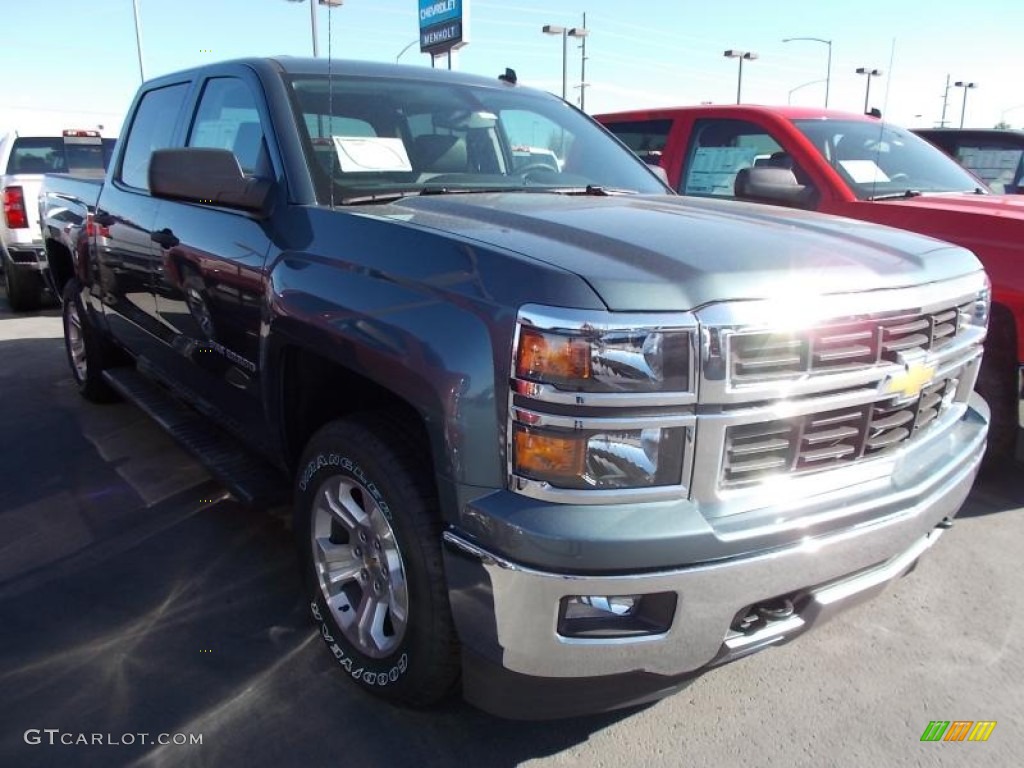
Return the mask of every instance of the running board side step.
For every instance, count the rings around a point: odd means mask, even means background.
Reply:
[[[229,435],[210,423],[207,419],[177,400],[162,387],[133,368],[125,367],[104,370],[103,377],[123,398],[137,406],[156,422],[186,450],[195,456],[203,466],[241,502],[247,506],[267,508],[289,503],[290,498],[290,486],[284,474],[270,463],[249,451]]]

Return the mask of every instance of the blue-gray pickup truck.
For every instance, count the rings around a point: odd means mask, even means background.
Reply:
[[[283,58],[230,61],[162,77],[141,86],[103,183],[47,176],[40,203],[47,257],[63,296],[67,353],[76,383],[87,399],[127,395],[199,455],[241,500],[268,505],[281,485],[294,506],[294,528],[313,617],[329,652],[356,686],[392,700],[424,707],[458,690],[471,702],[501,716],[543,718],[604,710],[665,696],[708,669],[789,640],[904,575],[948,526],[966,498],[984,451],[988,411],[974,391],[989,311],[989,281],[970,251],[916,234],[802,211],[675,197],[656,174],[587,116],[554,96],[522,87],[512,71],[493,79],[421,68]]]

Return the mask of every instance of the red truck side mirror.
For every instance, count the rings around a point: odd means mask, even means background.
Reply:
[[[737,198],[754,202],[774,203],[794,207],[809,207],[813,204],[814,188],[799,183],[793,171],[787,168],[753,167],[740,170],[735,178],[734,193]]]
[[[153,196],[241,209],[262,215],[267,215],[272,182],[266,180],[248,177],[243,173],[234,154],[226,149],[192,147],[155,150],[152,155],[148,173],[150,191]]]

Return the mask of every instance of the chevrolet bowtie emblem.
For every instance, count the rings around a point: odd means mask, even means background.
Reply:
[[[883,384],[883,390],[885,394],[897,394],[904,399],[910,399],[918,396],[923,388],[934,379],[935,371],[935,365],[916,362],[905,365],[906,369],[902,372],[888,377]]]

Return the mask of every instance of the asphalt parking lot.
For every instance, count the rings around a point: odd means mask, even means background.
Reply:
[[[978,483],[955,525],[914,572],[880,597],[792,644],[751,657],[701,678],[681,693],[644,709],[553,723],[499,721],[457,702],[430,713],[395,709],[349,689],[307,621],[284,510],[246,510],[228,498],[211,478],[130,404],[89,405],[77,396],[67,372],[58,310],[13,316],[0,293],[0,663],[3,703],[0,766],[180,765],[511,766],[844,765],[1019,765],[1024,742],[1024,576],[1020,555],[1024,534],[1024,466]],[[930,720],[992,720],[998,723],[987,743],[927,743],[919,740]],[[73,736],[98,734],[132,744],[48,744],[46,728]],[[202,745],[142,745],[142,734],[202,734]],[[41,743],[27,743],[26,732],[37,734]]]

